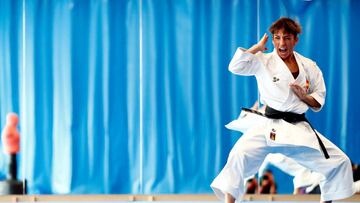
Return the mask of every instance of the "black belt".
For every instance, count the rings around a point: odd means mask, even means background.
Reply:
[[[303,121],[307,122],[314,132],[315,134],[321,149],[326,159],[330,158],[330,157],[324,145],[319,136],[311,124],[306,118],[304,113],[302,114],[298,114],[290,112],[282,112],[274,109],[266,105],[265,114],[263,114],[255,110],[244,108],[242,108],[243,110],[258,114],[259,115],[265,116],[265,117],[273,119],[282,119],[290,123],[295,123]]]

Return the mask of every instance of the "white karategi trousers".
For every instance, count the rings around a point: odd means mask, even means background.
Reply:
[[[230,153],[226,164],[222,170],[212,183],[211,186],[218,198],[223,200],[226,192],[230,194],[235,198],[237,202],[240,202],[244,193],[244,179],[255,174],[258,170],[268,153],[281,153],[313,171],[320,173],[325,177],[320,183],[321,193],[321,200],[326,201],[346,198],[354,194],[353,178],[350,160],[339,148],[319,133],[318,133],[330,156],[327,160],[320,150],[318,142],[314,133],[308,123],[302,122],[292,124],[280,119],[270,119],[250,113],[256,120],[255,124],[250,118],[249,123],[241,123],[246,126],[253,125],[242,136],[233,147]],[[235,130],[237,126],[241,130],[241,125],[237,125],[236,120],[231,124]]]
[[[269,164],[270,165],[272,165],[276,167],[285,173],[289,174],[289,175],[294,177],[293,180],[293,184],[294,188],[306,188],[306,193],[308,193],[312,191],[315,187],[319,185],[320,181],[325,178],[320,173],[314,172],[309,169],[304,167],[293,160],[279,153],[274,153],[276,154],[271,153],[266,156],[265,160],[260,167],[258,173],[258,177],[262,177]]]

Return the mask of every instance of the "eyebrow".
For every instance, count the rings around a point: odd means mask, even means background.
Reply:
[[[282,36],[290,36],[292,34],[285,34],[283,35]],[[281,36],[278,34],[274,34],[274,36]]]
[[[283,37],[287,38],[291,37],[291,34],[278,35],[274,34],[273,37]],[[294,36],[294,38],[295,38],[295,37]]]

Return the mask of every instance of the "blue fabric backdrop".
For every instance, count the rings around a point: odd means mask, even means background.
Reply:
[[[360,95],[358,88],[357,49],[360,45],[357,34],[360,28],[359,15],[360,1],[316,0],[311,1],[293,0],[211,0],[119,0],[2,0],[0,5],[0,123],[4,126],[6,113],[13,111],[20,114],[21,147],[19,177],[28,179],[29,193],[54,193],[58,194],[77,193],[210,193],[209,184],[224,165],[231,147],[241,135],[225,129],[224,124],[237,117],[241,106],[250,106],[258,98],[255,78],[233,76],[226,68],[237,46],[250,47],[264,33],[272,22],[281,16],[289,16],[298,20],[303,26],[303,32],[296,50],[315,60],[323,71],[328,90],[326,105],[320,113],[309,113],[310,119],[319,130],[346,152],[353,161],[359,163],[360,130],[358,122]],[[291,192],[291,181],[277,186],[280,192]],[[1,154],[0,166],[6,174],[6,154]],[[278,175],[278,183],[290,178]]]

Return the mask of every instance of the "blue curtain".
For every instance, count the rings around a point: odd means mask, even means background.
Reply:
[[[139,169],[139,128],[138,124],[139,118],[139,77],[138,6],[136,1],[26,1],[26,45],[26,68],[23,80],[25,87],[23,94],[26,99],[22,106],[25,110],[22,117],[23,150],[25,150],[24,165],[30,193],[130,193],[138,190],[139,181],[138,177]]]
[[[6,113],[13,111],[20,114],[21,148],[19,177],[28,179],[29,193],[71,194],[84,193],[137,193],[141,194],[160,193],[211,193],[209,185],[225,164],[229,151],[241,134],[227,130],[223,125],[237,117],[241,106],[249,107],[258,98],[255,78],[233,76],[226,68],[237,47],[251,47],[266,30],[272,22],[281,16],[289,16],[298,20],[304,27],[296,50],[317,62],[324,74],[327,87],[327,102],[321,113],[309,113],[310,119],[319,130],[347,153],[354,162],[360,162],[359,150],[356,146],[360,144],[358,122],[360,95],[356,90],[358,85],[357,50],[360,44],[357,36],[360,26],[358,10],[360,6],[358,1],[315,0],[311,1],[293,0],[211,0],[89,0],[5,0],[0,3],[0,121],[4,127]],[[278,185],[279,192],[291,192],[291,183]],[[289,179],[284,176],[278,176],[277,182]],[[1,161],[6,159],[6,154],[1,154]]]
[[[22,55],[21,49],[22,45],[22,32],[21,28],[22,10],[22,6],[21,1],[4,0],[0,2],[0,123],[2,128],[5,125],[7,112],[11,112],[20,113],[20,83],[21,81],[19,77],[22,63],[21,57]],[[1,150],[0,157],[0,179],[4,179],[8,171],[8,155],[3,153],[2,152],[2,146],[0,146]]]

